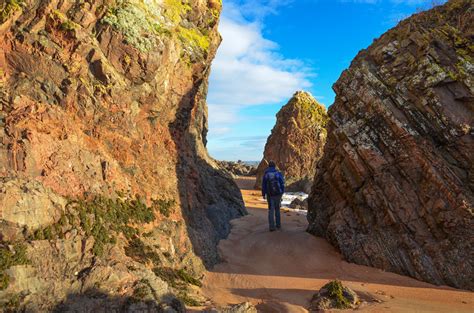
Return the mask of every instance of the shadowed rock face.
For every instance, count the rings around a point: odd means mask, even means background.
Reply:
[[[257,169],[257,178],[255,188],[260,189],[264,172],[268,166],[268,162],[273,160],[284,175],[288,191],[304,191],[309,192],[315,172],[317,162],[321,158],[326,138],[326,133],[325,126],[327,122],[327,114],[325,108],[314,99],[312,95],[306,92],[300,91],[295,93],[288,103],[278,112],[276,125],[274,126],[265,146],[264,157]]]
[[[472,1],[458,0],[414,16],[402,22],[360,53],[334,86],[337,96],[334,104],[329,111],[331,119],[328,129],[328,138],[309,201],[309,232],[325,237],[351,261],[414,277],[429,282],[474,290],[474,269],[472,256],[474,240],[473,205],[474,197],[474,143],[473,132],[474,80],[473,12]]]
[[[221,0],[174,1],[170,0],[152,2],[111,0],[85,1],[9,1],[0,18],[0,256],[7,259],[8,268],[0,268],[0,306],[13,297],[31,311],[46,311],[70,294],[79,295],[85,290],[97,289],[101,293],[148,300],[170,302],[172,293],[187,301],[189,277],[200,278],[204,265],[213,265],[218,259],[216,244],[230,232],[229,220],[245,214],[240,192],[232,180],[208,155],[205,147],[207,128],[207,109],[205,101],[210,65],[220,40],[217,27],[221,6]],[[168,281],[170,277],[180,282],[177,289]]]

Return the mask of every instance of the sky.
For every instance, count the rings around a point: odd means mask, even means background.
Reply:
[[[305,90],[311,92],[318,101],[327,107],[333,103],[335,95],[331,87],[361,49],[365,49],[377,38],[400,21],[414,13],[446,1],[420,0],[223,0],[223,8],[219,28],[223,40],[212,66],[208,95],[209,117],[208,149],[211,156],[219,160],[230,160],[258,161],[262,159],[265,142],[276,121],[275,115],[297,90]]]

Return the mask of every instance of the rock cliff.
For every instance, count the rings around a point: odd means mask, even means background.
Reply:
[[[278,112],[276,124],[267,140],[265,147],[263,159],[259,165],[257,171],[257,178],[255,188],[260,189],[263,175],[269,161],[273,160],[284,175],[286,180],[287,190],[292,191],[304,191],[309,193],[314,176],[317,162],[321,158],[326,138],[326,132],[325,128],[328,118],[325,108],[315,100],[311,94],[301,91],[297,91],[287,104]]]
[[[218,260],[216,244],[230,232],[229,220],[245,214],[240,192],[230,177],[208,155],[206,150],[207,110],[205,100],[210,65],[220,40],[217,28],[222,0],[174,0],[152,1],[130,0],[67,1],[51,0],[6,0],[0,6],[0,304],[5,308],[39,312],[49,310],[61,302],[60,310],[92,310],[107,307],[111,310],[157,310],[167,308],[183,311],[182,302],[195,305],[198,300],[192,285],[198,285],[204,265],[211,265]]]
[[[309,201],[309,232],[327,238],[350,261],[414,277],[420,280],[474,290],[474,261],[472,257],[474,240],[473,206],[474,200],[474,139],[473,134],[474,112],[474,81],[473,8],[471,0],[455,0],[407,19],[375,41],[368,49],[362,50],[334,86],[337,97],[329,112],[328,138]]]

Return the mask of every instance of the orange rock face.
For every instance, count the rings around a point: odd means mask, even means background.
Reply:
[[[331,119],[324,155],[319,164],[318,171],[309,201],[309,232],[326,238],[341,251],[349,261],[407,275],[436,284],[445,284],[459,288],[474,289],[474,267],[472,255],[474,244],[474,223],[473,214],[474,192],[474,141],[472,128],[474,124],[473,37],[472,1],[458,0],[409,18],[385,34],[366,50],[362,50],[335,85],[336,101],[329,111]]]
[[[257,178],[255,188],[260,189],[264,172],[268,165],[269,161],[273,160],[284,175],[288,191],[304,191],[309,192],[315,172],[317,162],[321,158],[326,138],[326,133],[325,126],[327,122],[327,114],[325,108],[314,99],[312,95],[306,92],[300,91],[295,93],[288,103],[278,112],[276,125],[274,126],[265,146],[264,157],[257,169]]]
[[[229,220],[245,214],[240,192],[229,175],[223,173],[215,162],[209,158],[205,146],[207,127],[207,109],[205,101],[210,64],[220,41],[217,26],[221,5],[220,1],[161,1],[145,4],[141,1],[31,1],[20,4],[10,0],[8,15],[2,16],[0,28],[0,197],[2,250],[14,241],[26,244],[31,265],[41,283],[17,283],[15,277],[26,277],[24,273],[9,273],[11,284],[0,292],[0,298],[26,290],[32,294],[30,304],[33,311],[43,311],[67,295],[85,289],[69,282],[76,272],[88,267],[89,286],[100,281],[109,293],[128,291],[132,293],[136,282],[142,279],[156,280],[146,259],[137,265],[123,251],[137,239],[161,256],[162,262],[154,265],[184,269],[196,277],[200,276],[202,264],[211,265],[218,260],[216,245],[230,230]],[[61,232],[55,223],[60,223],[61,213],[75,215],[74,206],[67,211],[67,202],[79,200],[89,203],[94,199],[135,199],[147,207],[160,200],[175,204],[169,212],[154,211],[154,222],[122,225],[120,229],[108,229],[115,241],[105,245],[105,257],[94,256],[92,249],[100,238],[98,231],[102,225],[92,203],[78,226],[72,217]],[[157,296],[172,291],[151,282],[150,286],[157,302],[162,300]],[[44,234],[59,246],[68,246],[59,252],[43,240]],[[103,275],[119,280],[108,284]],[[97,226],[97,232],[87,229],[88,224]],[[35,234],[40,230],[41,236],[34,238],[26,234]],[[41,303],[41,297],[52,300]],[[27,217],[39,219],[30,222]]]

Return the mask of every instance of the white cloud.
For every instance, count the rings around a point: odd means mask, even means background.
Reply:
[[[213,131],[216,136],[222,136],[227,134],[231,132],[231,128],[227,127],[217,127],[216,129],[215,127]]]
[[[214,141],[210,143],[209,149],[212,149],[213,153],[219,156],[219,159],[225,160],[234,161],[241,159],[249,161],[256,161],[260,160],[262,156],[262,152],[266,142],[268,136],[242,136],[240,137],[223,137]]]
[[[209,113],[208,114],[211,119],[210,122],[213,123],[226,125],[224,124],[234,123],[238,121],[237,119],[237,115],[238,107],[233,106],[229,106],[225,108],[227,109],[222,109],[223,105],[214,105],[210,104],[209,103],[208,108]]]
[[[223,40],[212,66],[208,99],[209,107],[209,121],[210,125],[209,142],[222,133],[222,128],[229,128],[229,124],[239,122],[239,113],[243,108],[254,105],[271,104],[279,104],[290,97],[297,90],[311,87],[308,77],[312,75],[311,70],[298,60],[287,59],[278,53],[278,45],[264,37],[262,32],[264,27],[263,18],[266,14],[273,13],[278,6],[289,3],[288,1],[262,0],[258,1],[249,1],[238,4],[234,2],[224,2],[224,9],[219,28]]]

